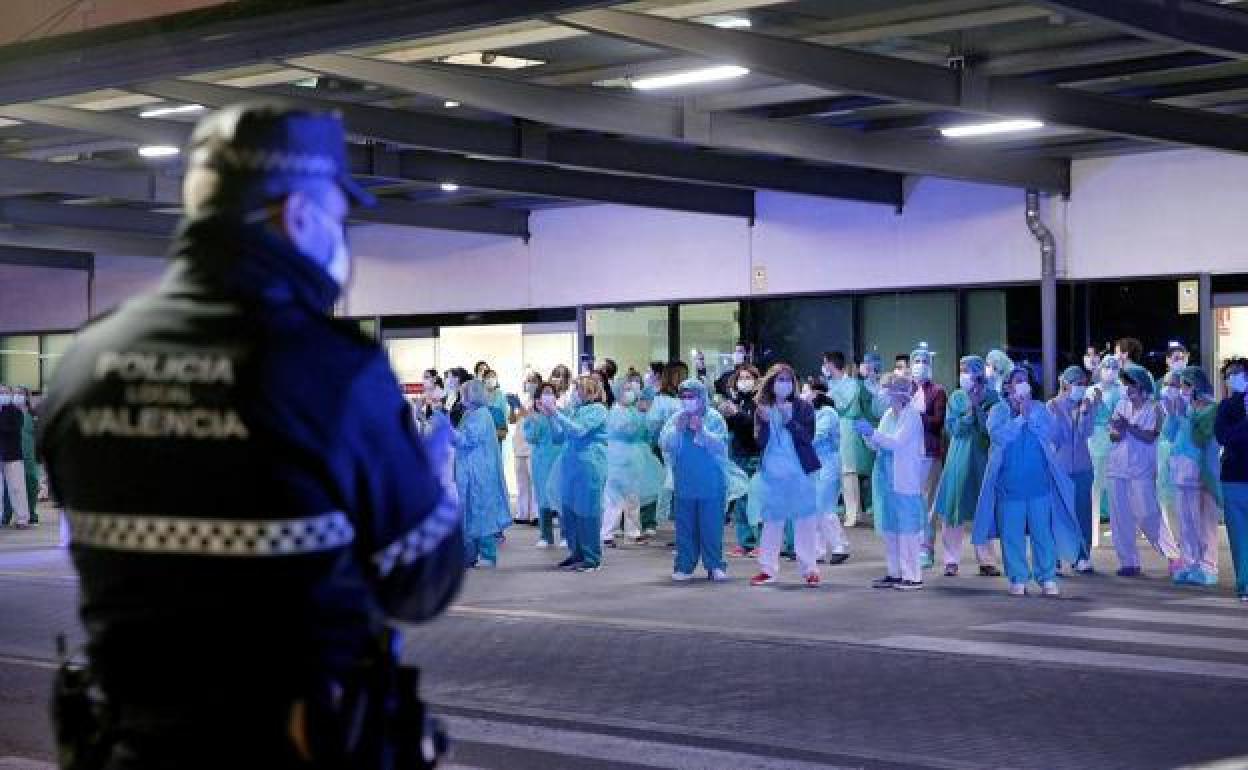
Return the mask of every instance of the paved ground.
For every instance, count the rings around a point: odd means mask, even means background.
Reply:
[[[474,570],[459,602],[447,617],[411,632],[408,652],[426,668],[426,693],[446,717],[457,742],[454,765],[483,768],[876,768],[1164,768],[1248,755],[1248,612],[1223,585],[1215,590],[1177,589],[1163,579],[1160,559],[1145,557],[1146,578],[1066,578],[1061,600],[1008,597],[1003,579],[929,576],[925,591],[909,594],[871,590],[868,582],[883,571],[878,546],[869,530],[852,530],[855,552],[848,564],[824,569],[825,585],[814,590],[799,586],[793,569],[781,585],[754,589],[745,584],[754,564],[734,561],[731,583],[670,583],[670,551],[661,545],[607,551],[607,568],[596,574],[565,574],[549,569],[561,554],[531,549],[532,529],[513,529],[497,570]],[[51,527],[31,532],[0,531],[0,769],[49,767],[50,743],[44,714],[53,634],[76,628],[73,607],[76,584]],[[1097,553],[1098,568],[1111,572],[1112,551]]]

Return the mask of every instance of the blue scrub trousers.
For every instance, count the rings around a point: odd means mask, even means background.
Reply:
[[[554,529],[553,523],[554,513],[551,509],[545,508],[541,508],[539,512],[539,538],[550,544],[555,544]]]
[[[1222,488],[1224,499],[1224,515],[1232,561],[1234,567],[1236,592],[1240,596],[1248,596],[1248,483],[1238,482],[1222,482]]]
[[[675,498],[674,503],[676,546],[674,572],[692,574],[700,558],[704,567],[709,572],[716,569],[726,569],[723,554],[723,511],[726,506],[722,497],[712,498]]]
[[[580,514],[565,508],[561,513],[561,530],[567,542],[570,556],[587,567],[597,567],[601,565],[602,558],[601,541],[602,513],[590,514]]]
[[[498,540],[493,534],[484,537],[474,538],[465,537],[465,549],[466,565],[475,567],[480,559],[496,565],[498,557]]]
[[[1094,472],[1090,469],[1083,472],[1071,473],[1070,478],[1074,484],[1075,504],[1075,514],[1079,525],[1082,538],[1082,542],[1078,559],[1083,560],[1090,560],[1092,543],[1093,528],[1096,524],[1093,519],[1093,510],[1091,497],[1093,484]]]
[[[737,545],[748,550],[756,550],[759,544],[759,526],[750,524],[746,512],[748,508],[748,493],[734,501],[732,517],[734,521],[736,540]],[[733,455],[731,460],[750,478],[757,472],[760,460],[759,456]]]
[[[1041,583],[1054,580],[1056,575],[1056,546],[1053,534],[1051,498],[1048,494],[1028,499],[1019,499],[1004,497],[998,499],[998,528],[1000,533],[1005,571],[1010,583],[1026,583],[1030,577]],[[1031,566],[1028,565],[1028,538],[1029,534],[1031,543]]]

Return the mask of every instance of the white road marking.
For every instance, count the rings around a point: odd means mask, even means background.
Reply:
[[[1083,617],[1117,621],[1129,621],[1223,629],[1248,632],[1248,614],[1240,616],[1189,612],[1144,610],[1125,608],[1108,608],[1080,612],[1075,614]]]
[[[450,733],[456,741],[477,743],[625,763],[654,768],[678,768],[682,770],[721,770],[729,767],[742,770],[835,770],[835,766],[798,760],[763,757],[725,750],[695,747],[563,729],[466,717],[449,716],[445,718]]]
[[[1212,608],[1233,609],[1240,609],[1247,606],[1240,599],[1233,597],[1220,596],[1216,597],[1206,597],[1168,600],[1164,603],[1172,605],[1188,606]]]
[[[56,670],[60,665],[54,661],[8,656],[0,656],[0,665],[8,665],[52,670]],[[0,770],[3,770],[3,765],[0,765]]]
[[[16,757],[0,757],[0,770],[57,770],[57,764],[39,760]]]
[[[1061,638],[1141,644],[1248,654],[1248,639],[1206,636],[1189,634],[1154,632],[1117,628],[1101,628],[1018,621],[975,626],[970,630],[1000,633],[1008,633]]]
[[[1107,652],[938,637],[899,635],[875,640],[875,645],[895,649],[990,657],[1030,662],[1055,663],[1065,665],[1159,673],[1181,674],[1248,681],[1248,665],[1145,655]]]

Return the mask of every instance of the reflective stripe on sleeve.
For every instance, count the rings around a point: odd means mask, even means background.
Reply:
[[[345,513],[335,511],[311,517],[275,519],[217,519],[153,515],[71,512],[67,513],[72,545],[124,551],[173,554],[189,554],[250,557],[310,554],[347,547],[354,541],[354,530]]]
[[[451,533],[461,526],[460,511],[454,496],[444,493],[435,509],[421,523],[374,555],[373,560],[381,577],[385,577],[397,567],[406,566],[431,553],[439,547]]]

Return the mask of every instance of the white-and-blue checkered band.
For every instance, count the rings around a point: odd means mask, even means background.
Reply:
[[[94,548],[152,553],[233,556],[278,556],[316,553],[350,546],[354,539],[354,529],[344,512],[332,512],[310,517],[278,519],[217,519],[147,515],[71,512],[68,516],[72,544]]]

